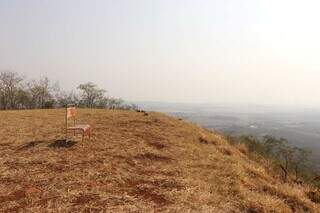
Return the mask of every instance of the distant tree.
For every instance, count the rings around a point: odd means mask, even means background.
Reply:
[[[7,71],[5,71],[0,73],[0,109],[15,109],[17,106],[17,93],[21,88],[21,83],[24,79],[17,74],[18,73]]]
[[[35,80],[32,81],[28,84],[30,96],[31,96],[32,104],[33,105],[32,108],[42,108],[40,109],[47,108],[52,108],[54,105],[55,101],[53,95],[51,94],[52,88],[49,79],[46,77],[44,77],[37,81]]]
[[[73,104],[80,107],[97,108],[123,109],[128,110],[136,109],[137,106],[125,103],[122,99],[116,98],[108,97],[105,90],[98,88],[98,86],[90,82],[84,84],[80,84],[77,88],[80,90],[80,94],[73,92],[66,92],[61,90],[58,82],[54,83],[54,84],[46,77],[26,82],[21,76],[14,72],[4,71],[0,73],[0,110],[13,109],[28,109],[43,108],[64,107],[69,104]]]
[[[17,92],[17,105],[15,109],[31,109],[33,104],[32,101],[30,94],[26,89],[19,89]]]
[[[283,175],[283,179],[287,182],[289,174],[294,173],[297,182],[300,174],[301,177],[301,172],[306,170],[308,165],[311,152],[305,149],[296,147],[291,145],[286,139],[282,138],[279,139],[269,135],[265,135],[260,139],[253,136],[247,135],[243,135],[239,137],[234,139],[233,138],[234,143],[241,143],[246,145],[249,151],[249,152],[253,152],[264,156],[271,160],[275,165],[281,169]]]
[[[82,90],[81,91],[81,99],[79,104],[89,108],[97,107],[99,102],[104,101],[102,100],[106,97],[105,96],[106,91],[102,89],[98,88],[98,86],[90,82],[87,83],[78,85],[78,89]]]
[[[264,148],[265,155],[269,156],[273,156],[278,153],[280,148],[282,145],[283,141],[279,140],[274,137],[269,135],[265,135],[264,137],[263,135],[262,141]]]
[[[264,152],[264,148],[262,143],[255,137],[251,135],[241,135],[237,140],[238,144],[239,143],[245,144],[250,152],[254,152],[259,154],[263,154]]]
[[[293,152],[292,163],[294,167],[295,176],[296,182],[297,180],[298,182],[299,176],[300,171],[304,169],[308,166],[309,158],[311,154],[311,151],[303,148],[294,147],[293,150]]]
[[[69,93],[62,91],[63,92],[59,92],[56,96],[57,106],[60,107],[65,107],[70,104],[77,106],[79,105],[79,96],[73,91],[69,92]]]
[[[276,155],[279,160],[279,165],[282,170],[284,174],[284,180],[287,181],[287,179],[289,171],[289,167],[292,162],[293,155],[294,151],[292,147],[288,145],[288,141],[287,140],[282,138],[282,139],[278,140],[280,141],[279,150],[277,150]]]

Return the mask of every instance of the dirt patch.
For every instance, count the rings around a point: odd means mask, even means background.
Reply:
[[[44,141],[32,141],[30,142],[29,142],[18,148],[18,150],[24,150],[32,148],[44,143],[46,142]]]
[[[320,192],[318,191],[308,191],[310,192],[306,193],[309,199],[314,202],[316,203],[320,203]]]
[[[176,182],[177,181],[171,180],[163,179],[161,180],[155,180],[151,182],[152,185],[158,188],[160,188],[168,190],[172,190],[177,189],[175,190],[180,190],[184,187]]]
[[[215,145],[218,143],[214,142],[216,141],[210,140],[205,136],[203,135],[204,136],[200,136],[198,139],[198,140],[200,144]]]
[[[136,166],[136,162],[131,158],[126,157],[122,155],[113,155],[113,158],[116,159],[120,160],[120,161],[124,162],[133,167],[134,167]]]
[[[4,177],[2,178],[0,178],[0,183],[4,183],[9,184],[11,183],[16,184],[21,183],[19,181],[14,178]]]
[[[0,203],[10,201],[16,201],[22,199],[26,197],[26,194],[24,190],[18,190],[6,196],[0,196]]]
[[[10,143],[0,143],[0,147],[3,146],[10,146],[12,144]]]
[[[97,195],[93,195],[82,194],[78,195],[74,200],[73,198],[72,203],[74,203],[74,205],[83,205],[89,203],[94,200],[97,201],[95,200],[99,200],[99,196]]]
[[[131,180],[131,179],[126,182],[126,186],[125,187],[129,189],[129,194],[142,199],[146,201],[155,203],[158,206],[163,206],[173,204],[174,202],[168,199],[165,195],[160,192],[164,191],[167,192],[175,190],[181,190],[185,187],[184,186],[178,183],[175,179],[171,178],[163,178],[165,179],[145,180],[147,179]]]
[[[60,140],[56,140],[50,144],[49,143],[48,147],[55,148],[69,148],[75,145],[78,142],[72,141],[67,141],[64,139]]]
[[[138,174],[146,176],[153,176],[157,175],[169,177],[175,178],[173,177],[178,176],[180,175],[180,171],[176,170],[171,171],[161,170],[151,170],[145,167],[137,167],[136,170]]]
[[[5,165],[9,167],[10,169],[14,169],[19,170],[17,169],[22,168],[27,165],[24,163],[17,162],[11,161],[7,161],[2,164]]]
[[[30,187],[26,189],[25,194],[28,195],[38,194],[41,193],[41,190],[35,187]]]
[[[55,200],[59,198],[59,196],[53,196],[55,197],[51,197],[43,198],[37,201],[36,203],[41,206],[46,206],[48,203],[49,202],[53,203]]]
[[[218,169],[217,165],[216,165],[212,163],[213,164],[203,164],[195,165],[194,168],[199,168],[209,170],[214,170]]]
[[[71,170],[70,166],[63,164],[55,163],[57,164],[51,163],[49,164],[47,164],[47,168],[51,170],[52,171],[56,172],[60,172],[69,171],[70,168]]]
[[[138,181],[128,181],[128,185],[132,190],[128,193],[131,195],[144,200],[148,202],[152,202],[158,206],[163,206],[173,204],[173,202],[167,199],[166,196],[155,191],[160,188],[157,186],[161,186],[161,181],[159,182],[144,180],[140,180]],[[165,187],[165,189],[169,189],[167,188]]]
[[[199,143],[204,144],[209,144],[209,142],[204,136],[200,136],[198,139]]]
[[[135,190],[131,192],[131,195],[133,195],[137,197],[139,197],[147,201],[151,201],[154,203],[159,206],[163,206],[172,204],[174,202],[169,201],[164,195],[155,193],[152,189],[141,186],[138,186]]]
[[[231,150],[228,148],[224,147],[221,147],[217,149],[219,150],[219,151],[225,155],[230,156],[233,154]]]
[[[168,142],[166,138],[159,136],[161,135],[150,134],[152,133],[141,132],[137,132],[133,135],[136,137],[140,139],[143,139],[148,145],[153,147],[157,149],[162,149],[166,147],[167,147]]]
[[[152,153],[143,153],[145,154],[140,154],[135,156],[134,159],[141,160],[150,160],[154,161],[167,162],[171,162],[172,160],[173,159],[166,156],[164,156]]]
[[[155,142],[147,142],[148,144],[149,145],[157,149],[162,149],[166,147],[167,146],[162,143],[154,141]]]

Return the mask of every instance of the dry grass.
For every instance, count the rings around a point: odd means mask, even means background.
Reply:
[[[178,212],[319,212],[319,206],[308,198],[309,188],[284,183],[268,174],[264,168],[248,158],[244,147],[235,148],[229,145],[222,136],[205,130],[192,124],[156,113],[145,114],[136,112],[99,110],[79,110],[79,118],[93,127],[92,139],[81,142],[81,137],[66,145],[63,140],[64,110],[33,110],[31,111],[0,111],[0,211],[61,212],[99,212],[103,211],[120,212],[151,212],[155,211]]]

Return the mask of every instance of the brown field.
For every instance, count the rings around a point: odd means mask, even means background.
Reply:
[[[267,170],[246,156],[244,147],[234,147],[228,144],[223,137],[186,122],[157,113],[148,114],[126,111],[92,110],[85,109],[78,112],[79,122],[92,124],[93,130],[92,138],[81,141],[81,137],[77,137],[67,144],[63,141],[64,137],[64,110],[1,111],[0,117],[0,212],[162,212],[309,212],[320,212],[320,205],[313,202],[307,196],[312,188],[283,182],[268,174]]]

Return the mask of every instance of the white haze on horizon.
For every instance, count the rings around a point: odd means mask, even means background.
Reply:
[[[320,28],[318,27],[320,2],[313,0],[302,1],[294,0],[242,0],[201,0],[197,1],[189,0],[139,0],[135,1],[125,0],[71,0],[67,1],[33,0],[26,1],[12,0],[1,0],[0,5],[0,70],[12,70],[32,78],[47,76],[54,81],[58,80],[62,87],[69,89],[74,88],[80,83],[91,81],[108,90],[110,94],[132,101],[153,101],[203,103],[223,103],[310,106],[320,106],[320,93],[318,93],[320,74]]]

